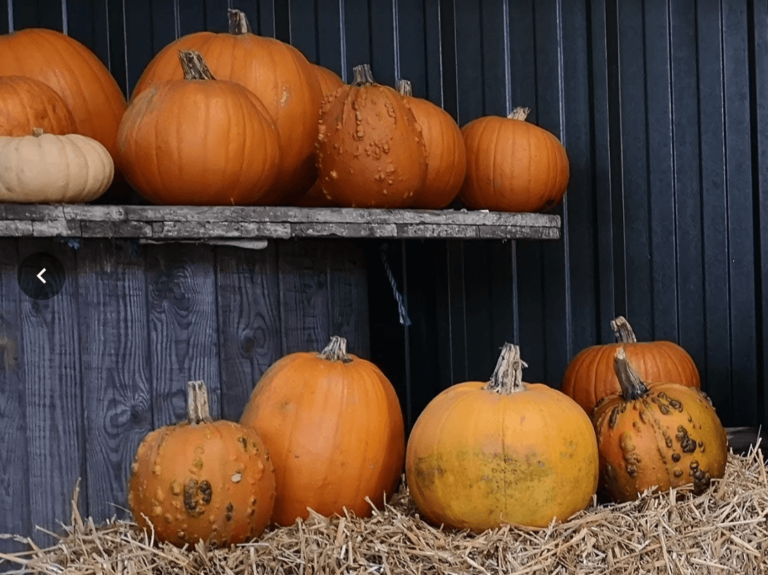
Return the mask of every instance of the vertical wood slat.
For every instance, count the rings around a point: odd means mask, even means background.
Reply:
[[[13,24],[10,20],[10,10],[12,10],[12,6],[11,2],[14,0],[0,0],[0,34],[7,34],[9,30],[13,29]]]

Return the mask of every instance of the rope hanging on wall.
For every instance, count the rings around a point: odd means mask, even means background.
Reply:
[[[389,265],[387,255],[388,245],[385,243],[380,246],[380,253],[383,265],[390,284],[392,288],[394,297],[398,305],[399,321],[403,326],[407,327],[411,325],[411,322],[408,316],[404,301],[402,294],[398,290],[396,281]]]

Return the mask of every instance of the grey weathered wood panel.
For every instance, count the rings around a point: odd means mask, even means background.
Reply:
[[[361,244],[335,240],[328,240],[327,257],[329,328],[329,335],[336,335],[346,338],[348,342],[348,351],[366,359],[370,359],[370,341],[368,309],[367,273],[364,249]]]

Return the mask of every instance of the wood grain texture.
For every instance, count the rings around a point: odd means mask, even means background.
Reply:
[[[149,326],[153,416],[153,428],[175,423],[186,417],[186,383],[191,380],[203,380],[208,387],[212,416],[217,419],[220,414],[220,388],[219,349],[215,285],[214,248],[201,245],[191,249],[174,245],[144,246],[147,272],[146,278],[149,304]]]
[[[133,458],[139,443],[152,428],[147,299],[143,255],[139,257],[130,254],[121,246],[107,240],[86,240],[77,254],[80,316],[78,324],[81,338],[82,384],[85,399],[86,461],[88,484],[88,509],[98,523],[113,516],[125,517],[126,484]]]
[[[336,335],[346,338],[348,342],[348,351],[366,359],[370,359],[370,343],[366,262],[364,247],[358,242],[339,240],[328,240],[328,286],[330,335]]]
[[[238,420],[256,383],[266,369],[282,356],[281,326],[279,304],[280,298],[277,265],[277,247],[271,242],[264,250],[253,251],[229,247],[218,247],[216,253],[216,273],[219,327],[219,352],[221,367],[222,416],[226,419]]]

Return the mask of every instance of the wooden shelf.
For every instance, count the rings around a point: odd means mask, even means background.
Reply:
[[[452,210],[395,210],[332,208],[252,207],[130,206],[0,204],[0,237],[142,238],[161,241],[205,239],[281,239],[315,237],[426,239],[506,239],[555,240],[560,238],[561,217],[545,214]]]

